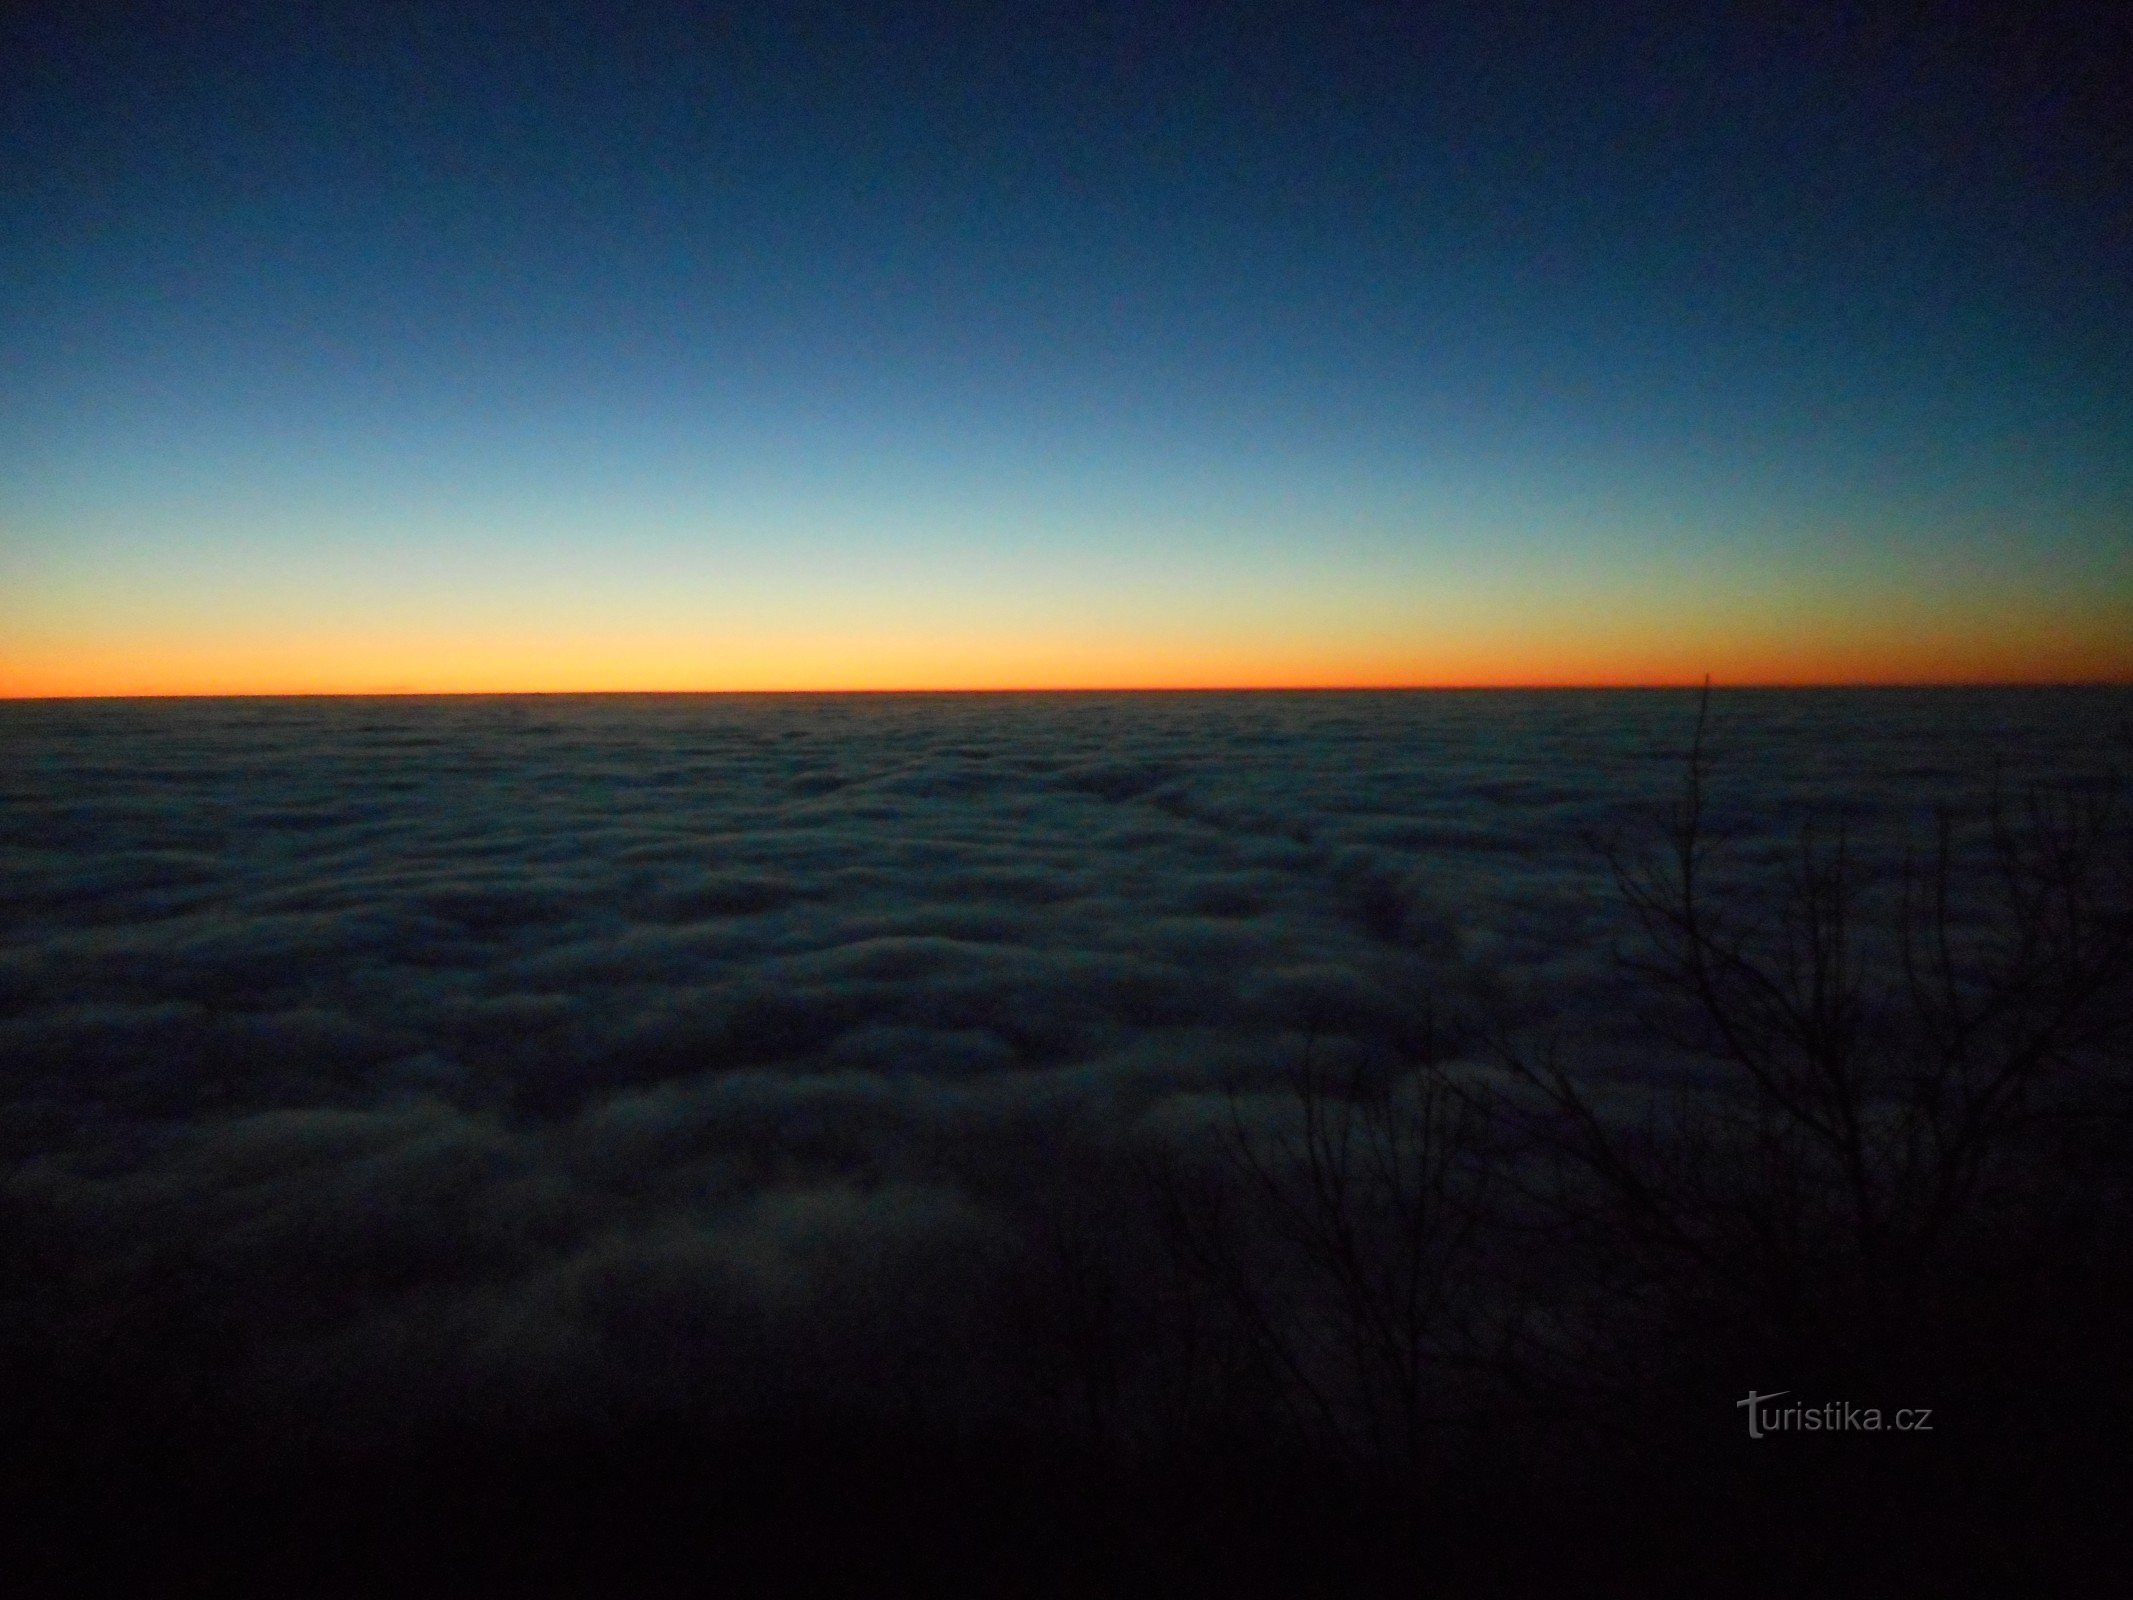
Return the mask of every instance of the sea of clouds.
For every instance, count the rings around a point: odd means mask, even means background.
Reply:
[[[1412,1053],[1428,1020],[1546,1031],[1598,1072],[1638,1070],[1614,953],[1631,936],[1595,841],[1644,839],[1680,782],[1697,697],[1671,693],[542,698],[22,703],[0,706],[0,1148],[5,1160],[5,1332],[66,1357],[183,1375],[225,1406],[362,1435],[430,1414],[515,1416],[678,1404],[744,1411],[798,1400],[986,1404],[998,1274],[1089,1166],[1140,1140],[1188,1136],[1229,1093],[1275,1084],[1306,1052]],[[1746,861],[1781,853],[1807,809],[1837,815],[1888,862],[1937,799],[2078,771],[2109,754],[2133,710],[2118,691],[1721,693],[1711,704],[1717,817]]]

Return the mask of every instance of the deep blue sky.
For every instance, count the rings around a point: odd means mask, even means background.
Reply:
[[[2133,657],[2133,23],[2122,7],[1973,20],[1822,7],[1773,21],[1732,10],[1686,27],[1671,7],[976,7],[214,6],[11,10],[0,68],[0,689],[722,686],[788,684],[2127,675]]]

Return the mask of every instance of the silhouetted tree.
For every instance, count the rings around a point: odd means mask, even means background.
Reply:
[[[2117,779],[2036,789],[2012,802],[1996,791],[1973,815],[1938,809],[1931,838],[1879,892],[1844,828],[1807,822],[1786,861],[1761,881],[1721,873],[1723,845],[1710,826],[1707,691],[1679,791],[1656,848],[1608,850],[1613,880],[1642,937],[1627,965],[1654,1002],[1649,1016],[1674,1052],[1718,1068],[1713,1082],[1648,1092],[1639,1117],[1612,1110],[1559,1044],[1500,1052],[1528,1096],[1508,1102],[1556,1160],[1555,1208],[1622,1312],[1640,1304],[1673,1323],[1826,1369],[1913,1363],[2010,1315],[2031,1312],[2042,1277],[2067,1270],[2069,1197],[2101,1202],[2114,1138],[2122,1145],[2133,968],[2133,857]]]

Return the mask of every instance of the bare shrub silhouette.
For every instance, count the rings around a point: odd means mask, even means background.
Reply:
[[[1202,1343],[1229,1341],[1222,1363],[1230,1394],[1249,1407],[1271,1412],[1315,1447],[1360,1467],[1410,1474],[1424,1465],[1448,1428],[1466,1420],[1515,1335],[1515,1297],[1480,1293],[1500,1176],[1485,1103],[1456,1077],[1431,1031],[1412,1060],[1395,1063],[1358,1053],[1341,1063],[1312,1046],[1279,1094],[1249,1100],[1232,1083],[1204,1161],[1168,1161],[1157,1170],[1166,1234],[1187,1277],[1204,1295]]]
[[[2097,1251],[2123,1252],[2125,1240],[2091,1223],[2122,1216],[2128,1042],[2133,1035],[2133,851],[2117,778],[1991,796],[1970,815],[1939,808],[1928,845],[1878,881],[1841,827],[1805,823],[1787,860],[1760,880],[1732,875],[1710,817],[1709,690],[1700,706],[1682,785],[1655,847],[1605,847],[1614,883],[1643,941],[1627,963],[1651,1003],[1646,1018],[1675,1055],[1709,1069],[1697,1083],[1648,1091],[1636,1114],[1623,1114],[1553,1046],[1498,1048],[1521,1093],[1504,1105],[1552,1160],[1551,1208],[1610,1307],[1608,1331],[1645,1346],[1661,1331],[1693,1335],[1743,1369],[1877,1377],[1996,1347],[2039,1318],[2052,1293],[2094,1278]]]

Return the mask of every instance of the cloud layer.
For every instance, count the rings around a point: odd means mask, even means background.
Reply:
[[[799,1395],[988,1404],[986,1284],[1087,1162],[1149,1130],[1180,1128],[1213,1089],[1268,1080],[1308,1051],[1410,1049],[1427,1012],[1490,1013],[1566,1032],[1601,1061],[1619,1041],[1611,950],[1624,931],[1590,840],[1640,825],[1676,784],[1695,703],[1679,695],[1482,694],[181,702],[1,706],[0,1140],[10,1164],[12,1318],[73,1359],[209,1372],[215,1397],[364,1434],[435,1414],[575,1413],[650,1403],[751,1410]],[[1998,761],[2025,778],[2076,766],[2127,710],[2122,693],[1722,696],[1716,724],[1728,824],[1749,856],[1777,848],[1802,804],[1843,810],[1870,846]]]

